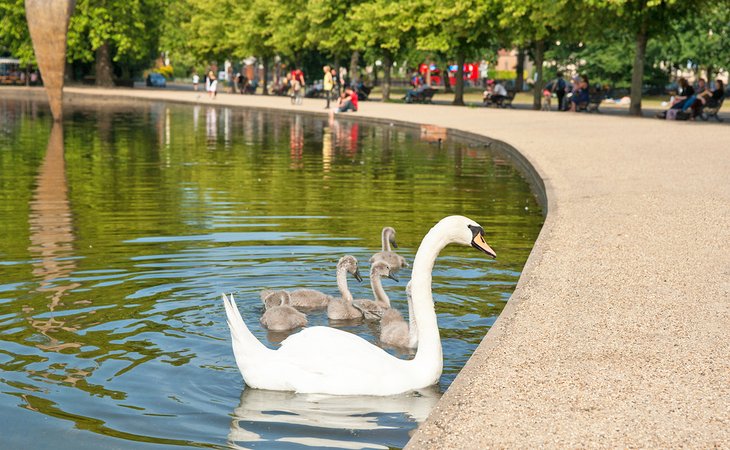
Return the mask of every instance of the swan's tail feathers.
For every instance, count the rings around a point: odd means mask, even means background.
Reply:
[[[251,355],[252,353],[266,351],[268,350],[250,331],[243,320],[236,305],[232,293],[229,297],[222,293],[224,305],[226,311],[227,319],[231,334],[233,347],[235,356],[244,355]]]

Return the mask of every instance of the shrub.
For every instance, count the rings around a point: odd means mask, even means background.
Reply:
[[[174,70],[172,66],[170,65],[166,65],[168,66],[162,66],[154,70],[154,72],[156,72],[162,75],[168,80],[170,80],[174,78]]]

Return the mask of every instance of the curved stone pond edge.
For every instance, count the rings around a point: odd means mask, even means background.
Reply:
[[[730,447],[730,247],[730,126],[723,124],[676,122],[602,115],[362,102],[360,111],[351,117],[435,125],[514,147],[543,182],[548,214],[517,286],[501,315],[427,420],[409,442],[408,448],[601,447]],[[303,106],[293,107],[286,97],[221,95],[214,102],[185,91],[66,88],[69,102],[86,97],[132,98],[323,113],[324,101],[306,99]]]

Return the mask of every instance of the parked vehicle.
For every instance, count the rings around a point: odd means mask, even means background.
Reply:
[[[153,72],[147,75],[146,84],[149,87],[166,87],[166,81],[165,77],[158,73]]]

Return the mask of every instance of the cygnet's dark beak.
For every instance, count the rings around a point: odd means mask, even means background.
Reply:
[[[389,240],[391,245],[392,245],[393,248],[398,248],[398,246],[394,238],[391,237]]]
[[[389,278],[397,282],[399,282],[399,279],[391,272],[389,272],[387,276],[387,278]]]
[[[363,279],[362,278],[360,274],[358,269],[356,269],[353,274],[353,275],[357,280],[358,282],[362,282]]]

